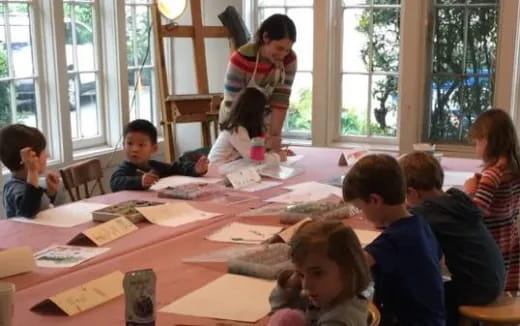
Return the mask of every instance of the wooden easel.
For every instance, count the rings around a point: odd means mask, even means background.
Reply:
[[[211,146],[210,123],[214,123],[216,136],[217,130],[219,105],[222,98],[222,94],[209,94],[208,78],[206,60],[205,38],[230,38],[231,49],[235,48],[231,41],[229,32],[226,27],[210,26],[204,26],[202,22],[202,15],[201,0],[190,0],[192,20],[192,26],[181,26],[173,23],[162,25],[160,12],[155,2],[152,9],[152,17],[155,32],[156,58],[158,63],[159,85],[161,102],[162,122],[166,147],[165,152],[166,160],[175,161],[175,146],[174,127],[176,123],[201,122],[203,146]],[[175,37],[192,38],[194,50],[197,87],[197,95],[189,95],[177,96],[169,94],[168,88],[163,39]]]

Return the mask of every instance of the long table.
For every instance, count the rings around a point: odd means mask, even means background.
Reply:
[[[203,238],[212,232],[233,221],[263,224],[278,224],[274,218],[255,218],[237,217],[233,215],[260,204],[255,202],[239,206],[211,207],[223,213],[221,217],[176,228],[170,228],[147,224],[132,234],[109,244],[111,254],[106,257],[100,257],[75,268],[57,271],[48,269],[39,269],[34,273],[13,277],[6,280],[16,284],[14,325],[122,325],[124,321],[124,299],[120,297],[99,307],[72,317],[45,316],[31,312],[29,308],[45,298],[116,270],[123,272],[143,268],[153,268],[157,276],[157,306],[161,307],[221,276],[226,270],[222,264],[200,264],[182,263],[185,258],[230,246],[230,244],[207,241]],[[82,225],[65,231],[60,229],[58,235],[55,228],[21,224],[11,225],[16,222],[3,221],[0,225],[0,247],[9,247],[13,245],[31,244],[37,248],[43,248],[51,242],[65,243],[59,239],[67,240],[91,224]],[[288,180],[283,185],[288,185],[312,180],[320,181],[346,173],[344,168],[336,165],[341,151],[336,149],[308,148],[298,148],[294,151],[305,156],[297,165],[306,168],[306,173]],[[159,313],[156,325],[242,325],[235,322],[229,323],[208,319]],[[151,199],[154,195],[150,192],[122,192],[93,198],[95,202],[112,203],[126,199]],[[447,170],[467,170],[474,171],[478,169],[478,162],[471,160],[454,160],[445,158],[442,163]],[[374,229],[373,224],[360,217],[354,217],[345,222],[351,226],[363,229]],[[261,199],[265,199],[285,191],[279,188],[254,193]],[[8,225],[10,230],[17,230],[17,236],[10,236],[10,232],[4,230],[4,225]],[[265,320],[261,320],[258,325],[265,324]]]

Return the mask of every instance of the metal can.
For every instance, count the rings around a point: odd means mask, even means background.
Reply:
[[[123,285],[125,293],[125,310],[126,326],[155,326],[155,303],[156,275],[152,269],[146,269],[142,270],[130,271],[126,273],[123,281]]]

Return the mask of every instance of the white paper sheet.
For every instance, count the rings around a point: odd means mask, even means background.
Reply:
[[[289,186],[284,188],[292,191],[275,197],[273,197],[266,200],[270,202],[285,203],[297,203],[321,200],[330,196],[330,195],[334,195],[342,198],[342,189],[334,186],[329,185],[316,182],[307,182]]]
[[[13,221],[51,226],[56,227],[73,227],[88,222],[92,220],[92,213],[93,211],[107,207],[107,205],[103,204],[80,201],[56,207],[39,212],[34,219],[19,217],[12,218],[9,220]]]
[[[218,178],[201,177],[197,177],[181,176],[177,175],[173,176],[162,178],[156,183],[149,188],[155,191],[169,187],[173,187],[191,183],[216,183],[222,181],[222,179]]]
[[[254,192],[268,189],[282,185],[282,182],[264,180],[260,182],[244,188],[241,188],[240,191],[250,192]]]
[[[229,224],[207,237],[208,240],[219,242],[241,243],[248,244],[259,244],[266,240],[270,239],[274,235],[282,230],[282,227],[277,226],[257,225],[234,222]]]
[[[232,274],[225,274],[225,275],[164,307],[159,311],[161,312],[203,317],[248,322],[255,322],[269,313],[270,309],[269,300],[269,296],[276,282]]]
[[[218,213],[208,212],[196,209],[187,203],[183,202],[179,202],[177,203],[167,203],[162,205],[158,205],[146,207],[135,207],[149,222],[159,225],[164,226],[174,227],[197,221],[208,219],[222,214]]]
[[[86,247],[63,245],[53,245],[45,249],[35,253],[36,264],[40,267],[57,268],[66,268],[75,266],[101,254],[109,250],[111,248],[102,248]]]
[[[474,176],[474,172],[460,171],[445,171],[444,174],[444,182],[443,187],[459,187],[463,186],[466,180]]]

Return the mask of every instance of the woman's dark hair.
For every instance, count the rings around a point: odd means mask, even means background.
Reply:
[[[296,42],[296,28],[294,23],[287,15],[279,14],[273,14],[262,22],[255,35],[255,44],[259,47],[264,44],[263,37],[265,32],[270,40],[279,40],[287,38],[291,40],[292,42]]]
[[[262,136],[264,132],[264,112],[267,101],[265,95],[259,90],[255,88],[244,88],[238,95],[231,107],[229,117],[220,124],[220,130],[237,131],[238,127],[242,126],[247,130],[250,138]]]

